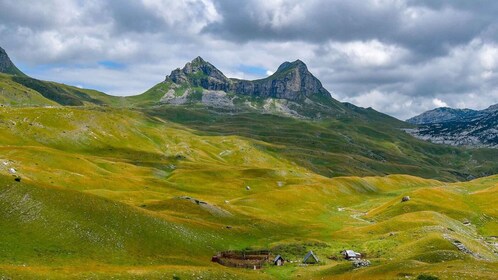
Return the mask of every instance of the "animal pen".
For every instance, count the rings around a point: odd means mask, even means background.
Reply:
[[[261,269],[264,264],[270,260],[270,251],[266,250],[261,250],[257,251],[228,251],[220,252],[216,255],[212,257],[212,261],[228,267],[242,268],[257,269]]]

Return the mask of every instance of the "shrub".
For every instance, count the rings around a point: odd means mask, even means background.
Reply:
[[[419,280],[439,280],[439,278],[435,276],[424,274],[419,275],[416,279]]]

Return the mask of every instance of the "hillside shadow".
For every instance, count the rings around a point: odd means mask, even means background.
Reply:
[[[363,109],[341,117],[324,119],[319,121],[310,121],[293,118],[253,112],[222,113],[201,108],[192,108],[168,106],[145,110],[146,114],[152,117],[176,123],[191,129],[198,135],[211,136],[223,136],[234,135],[254,140],[255,147],[276,157],[282,157],[326,177],[383,175],[392,174],[408,174],[426,178],[432,178],[449,181],[462,180],[494,174],[498,168],[498,164],[491,160],[498,155],[498,151],[491,149],[477,149],[473,150],[433,144],[416,139],[402,131],[399,126],[404,124],[392,118],[368,109]]]

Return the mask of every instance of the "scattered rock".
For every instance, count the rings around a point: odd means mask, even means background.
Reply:
[[[394,236],[396,234],[394,232],[390,232],[389,235],[390,236]]]
[[[227,229],[232,229],[232,226],[226,226]]]
[[[410,201],[410,197],[408,196],[404,196],[401,201],[401,202],[405,202]]]
[[[229,201],[227,200],[224,201],[225,204],[229,204]]]
[[[21,182],[21,178],[19,177],[15,177],[15,179],[13,179],[17,182]]]
[[[278,187],[281,187],[285,184],[281,181],[278,181],[277,184]]]
[[[473,252],[464,245],[461,241],[454,239],[453,239],[448,235],[444,235],[444,238],[448,240],[462,252],[466,254],[468,254],[478,259],[482,259],[482,257],[480,255]]]
[[[249,186],[244,187],[247,189],[245,190],[251,190],[251,187]]]
[[[355,260],[353,260],[352,263],[353,267],[358,268],[363,267],[367,267],[371,265],[371,262],[369,260],[357,259]]]
[[[9,168],[8,170],[10,174],[16,174],[17,172],[15,168]]]
[[[223,217],[227,217],[232,216],[232,214],[226,210],[223,209],[214,205],[208,203],[204,201],[187,196],[181,196],[176,198],[181,199],[183,199],[191,202],[199,206],[203,209],[207,211],[211,214],[215,216]]]
[[[186,157],[180,154],[178,154],[174,157],[178,160],[185,160],[186,158]]]

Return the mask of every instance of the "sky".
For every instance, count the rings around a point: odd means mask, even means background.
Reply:
[[[132,95],[141,93],[163,80],[171,72],[199,55],[214,65],[229,77],[248,79],[262,78],[272,73],[285,61],[302,60],[336,99],[365,107],[370,107],[401,119],[405,119],[437,107],[448,106],[458,108],[484,109],[498,101],[498,1],[490,0],[305,0],[108,0],[49,0],[39,1],[17,0],[0,0],[0,44],[19,68],[27,74],[36,78],[101,90],[112,95]]]

